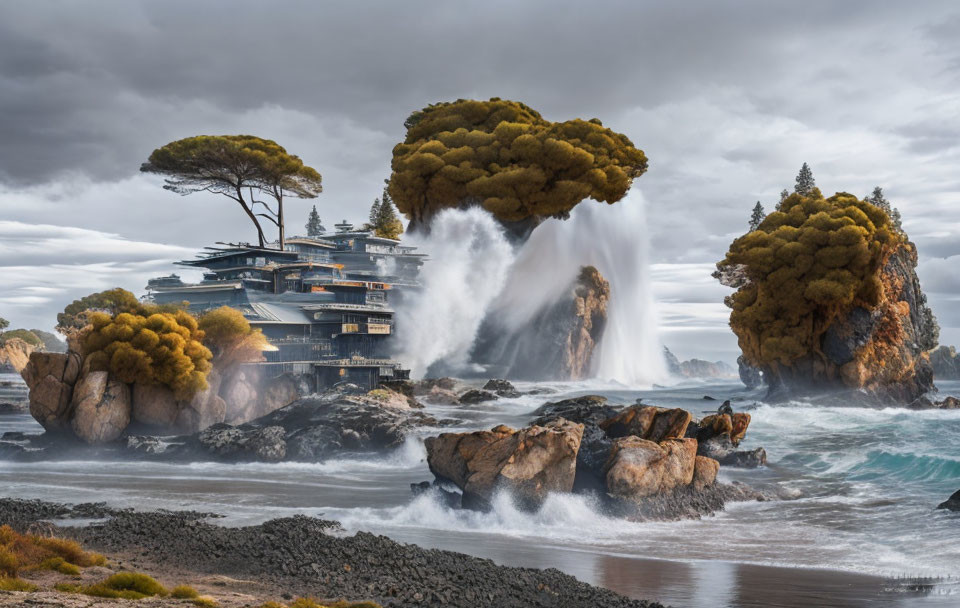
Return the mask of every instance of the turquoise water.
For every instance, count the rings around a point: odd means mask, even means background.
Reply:
[[[313,514],[340,520],[348,530],[370,530],[402,541],[466,552],[510,564],[557,568],[636,597],[654,598],[680,606],[768,606],[770,584],[776,584],[779,606],[960,606],[960,588],[950,577],[960,574],[960,515],[933,508],[960,487],[960,412],[830,407],[804,402],[768,405],[735,382],[636,390],[595,383],[550,385],[557,393],[466,407],[428,407],[436,415],[460,418],[462,429],[487,428],[498,423],[523,426],[533,410],[546,401],[589,393],[604,394],[614,403],[632,403],[638,396],[651,404],[684,407],[699,416],[715,410],[720,399],[734,399],[734,408],[750,412],[753,419],[742,448],[766,447],[769,466],[754,470],[721,469],[721,479],[743,481],[779,496],[778,501],[733,504],[723,513],[702,520],[664,523],[632,523],[606,515],[598,505],[583,496],[553,495],[536,514],[518,511],[507,496],[499,497],[490,513],[454,511],[441,506],[431,496],[411,497],[409,483],[430,479],[420,436],[388,456],[343,458],[322,463],[241,464],[237,465],[67,461],[35,463],[0,462],[0,494],[71,502],[97,500],[140,508],[193,508],[224,513],[232,526],[294,513]],[[937,577],[940,583],[925,597],[883,590],[900,588],[875,577]],[[0,431],[39,429],[27,416],[2,416]],[[942,394],[960,395],[960,383],[942,384]],[[775,568],[827,569],[831,575]]]

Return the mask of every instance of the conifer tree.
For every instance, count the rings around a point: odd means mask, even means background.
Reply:
[[[379,218],[380,216],[381,202],[381,198],[376,198],[371,206],[369,213],[369,226],[375,230],[378,225]]]
[[[816,186],[814,178],[811,170],[806,162],[804,162],[796,178],[795,192],[803,196],[809,196]]]
[[[385,238],[398,239],[403,230],[403,225],[397,213],[393,204],[392,199],[387,188],[385,187],[381,198],[376,199],[371,209],[370,216],[370,225],[377,235]]]
[[[314,205],[308,217],[308,221],[306,225],[307,236],[314,237],[320,236],[322,234],[326,231],[321,221],[316,209],[316,206]]]
[[[783,189],[780,194],[780,200],[776,203],[775,208],[776,211],[781,211],[782,205],[790,193],[787,189]]]
[[[890,218],[892,223],[898,230],[902,230],[902,219],[900,213],[896,208],[892,207],[891,203],[884,197],[881,186],[876,186],[871,194],[865,198],[866,201],[883,210]]]
[[[749,224],[749,231],[752,232],[758,229],[760,225],[766,216],[764,209],[760,201],[757,201],[752,213]]]

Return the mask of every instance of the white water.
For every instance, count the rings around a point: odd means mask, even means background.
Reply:
[[[586,201],[577,206],[567,220],[549,219],[536,228],[518,253],[502,296],[496,299],[491,313],[506,331],[514,331],[528,324],[535,315],[558,300],[574,280],[582,266],[594,265],[611,284],[611,294],[608,306],[608,324],[593,363],[592,375],[600,379],[613,381],[632,386],[645,386],[663,380],[667,375],[658,333],[658,320],[649,272],[647,224],[645,214],[645,201],[639,190],[633,189],[623,200],[613,205]]]
[[[489,213],[477,207],[464,210],[446,209],[434,217],[429,235],[409,237],[407,241],[431,257],[421,271],[422,290],[411,294],[397,310],[398,358],[408,364],[414,377],[422,377],[432,363],[442,361],[452,369],[465,369],[468,364],[467,357],[485,313],[504,285],[514,254],[500,227]]]

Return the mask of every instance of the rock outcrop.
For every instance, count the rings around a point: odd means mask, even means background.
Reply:
[[[0,370],[8,369],[16,373],[21,373],[28,363],[31,354],[37,350],[35,346],[19,338],[10,338],[0,343]]]
[[[74,353],[59,353],[33,352],[22,372],[22,376],[30,390],[30,413],[47,431],[59,431],[68,429],[72,413],[73,388],[81,371],[81,358]]]
[[[935,380],[960,380],[960,359],[954,346],[941,346],[929,353],[933,374]]]
[[[466,433],[447,433],[426,439],[427,461],[432,473],[439,478],[451,481],[463,490],[464,503],[470,505],[487,505],[498,490],[506,490],[528,508],[534,508],[543,502],[549,492],[568,492],[572,490],[576,471],[576,460],[584,426],[561,418],[544,425],[518,430],[502,425],[491,430]]]
[[[87,372],[80,378],[73,390],[73,414],[71,422],[71,428],[76,436],[86,443],[95,444],[113,441],[119,438],[130,423],[131,417],[131,392],[128,385],[108,378],[108,373],[101,371]]]
[[[747,388],[752,389],[760,387],[763,383],[763,373],[759,368],[749,363],[743,355],[740,355],[737,360],[738,368],[738,374],[742,382]]]
[[[722,361],[717,361],[713,362],[695,358],[681,362],[667,347],[664,347],[664,355],[667,365],[668,370],[672,375],[685,378],[728,378],[735,377],[736,371],[728,364]]]
[[[588,377],[592,367],[594,351],[606,327],[607,305],[610,295],[610,285],[595,267],[585,265],[562,299],[541,310],[528,322],[518,329],[504,327],[495,317],[488,318],[481,328],[471,359],[506,377],[525,380],[568,380]]]
[[[758,493],[716,482],[721,463],[702,452],[698,434],[710,441],[722,436],[734,446],[743,438],[751,417],[744,413],[734,413],[726,402],[719,413],[696,423],[685,409],[656,407],[639,404],[625,408],[612,406],[602,396],[587,396],[546,404],[534,412],[532,426],[519,430],[500,425],[488,431],[443,434],[426,440],[429,468],[439,481],[450,481],[461,489],[463,507],[487,509],[492,495],[500,488],[511,492],[524,508],[538,508],[548,492],[591,492],[605,499],[613,511],[633,518],[658,518],[697,517],[722,508],[725,501],[763,498]],[[431,491],[431,484],[417,484],[415,491]],[[455,503],[457,499],[442,492],[444,502]]]
[[[960,512],[960,490],[959,490],[952,495],[951,495],[949,499],[937,506],[938,509],[945,509]]]

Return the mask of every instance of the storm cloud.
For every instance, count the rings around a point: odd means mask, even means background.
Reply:
[[[91,291],[107,281],[138,291],[149,273],[167,272],[178,255],[218,240],[246,240],[253,236],[243,216],[217,197],[177,197],[137,170],[152,149],[174,139],[201,133],[249,133],[274,139],[324,173],[324,192],[318,200],[289,206],[288,221],[296,233],[314,202],[327,225],[344,218],[360,221],[388,175],[391,149],[403,136],[403,121],[410,112],[435,101],[496,96],[524,101],[554,120],[595,117],[631,138],[650,158],[650,171],[636,182],[648,201],[657,288],[663,292],[665,341],[682,357],[704,356],[704,350],[731,359],[736,348],[717,298],[725,292],[707,274],[734,235],[742,233],[755,200],[771,207],[804,161],[811,163],[820,188],[863,195],[879,184],[903,214],[906,228],[921,249],[921,279],[938,283],[930,299],[944,323],[943,341],[960,342],[960,320],[938,308],[955,307],[956,287],[940,288],[960,252],[960,184],[958,138],[960,131],[960,11],[953,2],[648,2],[634,1],[337,2],[117,1],[3,3],[0,7],[0,220],[33,227],[32,237],[1,235],[0,268],[6,289],[0,314],[19,326],[51,327],[54,315],[89,278]],[[75,265],[71,289],[57,289]],[[24,277],[51,284],[38,292]],[[101,255],[90,257],[92,243],[104,244]],[[112,266],[105,279],[95,278],[104,263]]]

